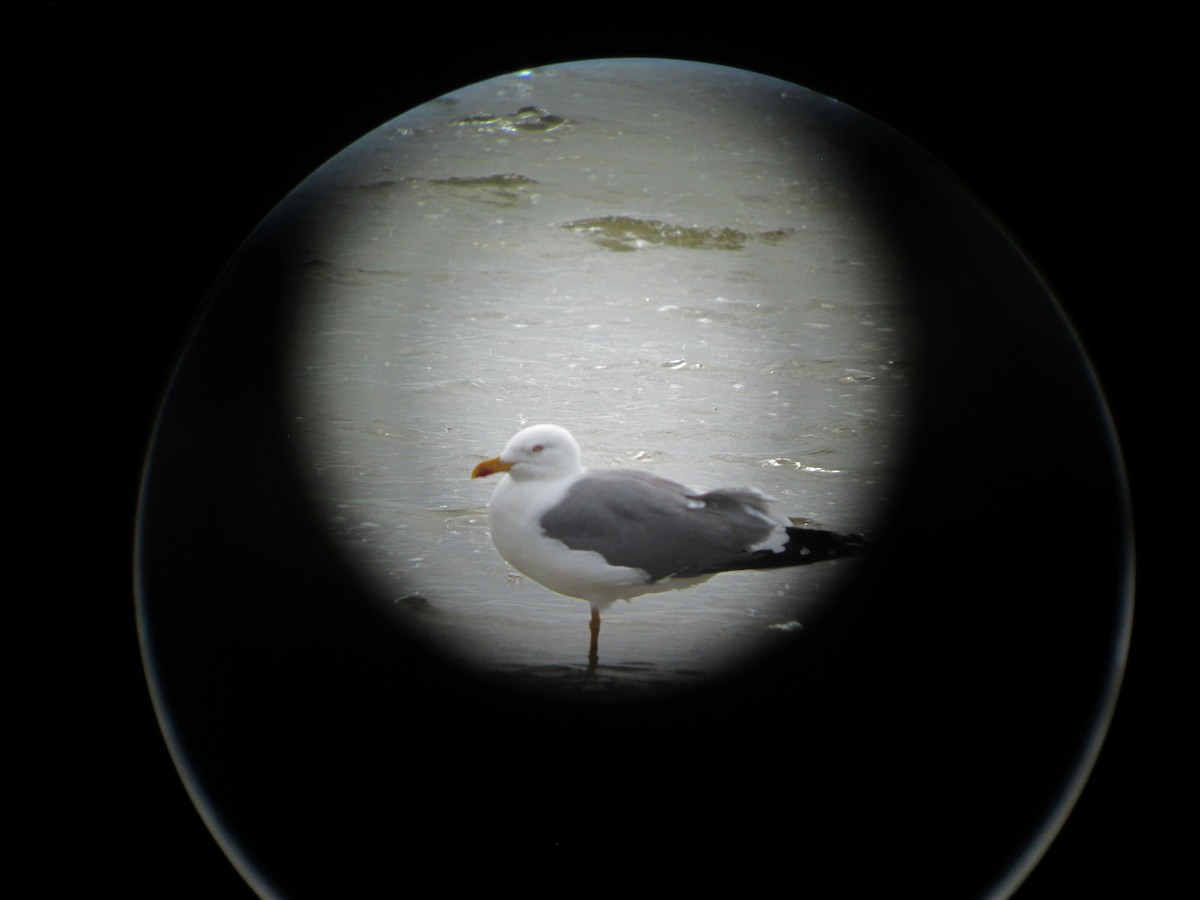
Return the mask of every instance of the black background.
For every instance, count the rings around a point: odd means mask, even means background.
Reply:
[[[1155,474],[1177,457],[1184,416],[1170,398],[1183,362],[1172,353],[1176,297],[1159,296],[1144,277],[1162,265],[1145,253],[1144,232],[1165,227],[1152,212],[1170,158],[1147,159],[1146,149],[1171,145],[1172,134],[1151,105],[1162,84],[1138,34],[1117,24],[1058,26],[1020,18],[874,22],[867,16],[834,22],[753,14],[708,25],[697,9],[655,21],[634,10],[594,9],[585,20],[556,4],[404,16],[343,7],[270,15],[198,7],[191,15],[114,17],[62,3],[37,8],[35,49],[21,88],[35,115],[25,147],[49,204],[31,216],[33,243],[48,252],[41,269],[64,327],[82,340],[69,361],[79,375],[58,391],[54,411],[82,410],[86,433],[71,435],[70,507],[57,509],[56,526],[84,548],[84,558],[48,599],[59,624],[83,639],[67,669],[68,694],[50,715],[66,733],[46,740],[66,756],[47,778],[54,799],[31,813],[33,843],[49,848],[68,870],[132,896],[249,896],[189,803],[159,735],[142,677],[132,603],[131,545],[140,465],[163,383],[205,293],[241,240],[312,169],[368,130],[413,106],[465,84],[517,69],[594,56],[671,56],[738,66],[781,77],[836,97],[905,133],[956,173],[1015,235],[1059,297],[1098,371],[1122,439],[1139,526],[1139,604],[1122,701],[1096,770],[1060,837],[1017,896],[1023,899],[1080,895],[1093,888],[1151,896],[1170,856],[1168,831],[1156,812],[1164,791],[1170,792],[1172,706],[1164,716],[1155,701],[1169,664],[1160,651],[1170,523],[1154,517]]]

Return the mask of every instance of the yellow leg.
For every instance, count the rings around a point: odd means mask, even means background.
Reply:
[[[594,670],[598,662],[598,640],[601,622],[599,611],[593,608],[591,612],[590,629],[590,646],[588,658],[589,670]]]

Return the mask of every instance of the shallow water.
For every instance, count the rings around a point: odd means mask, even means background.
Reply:
[[[385,124],[313,175],[278,211],[296,233],[285,269],[299,310],[287,366],[297,464],[333,538],[397,615],[461,658],[485,669],[554,679],[586,665],[588,607],[514,574],[491,545],[485,512],[492,482],[469,480],[470,469],[526,424],[556,421],[577,434],[587,465],[637,465],[700,489],[753,484],[779,500],[783,513],[833,530],[870,533],[885,512],[902,456],[917,355],[901,268],[823,126],[839,115],[837,102],[762,76],[677,62],[568,65],[506,76],[455,92]],[[688,682],[814,627],[856,560],[790,570],[723,575],[698,588],[643,597],[606,613],[600,644],[601,673],[618,680]]]

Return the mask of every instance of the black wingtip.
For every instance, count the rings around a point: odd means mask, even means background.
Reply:
[[[868,548],[866,540],[862,535],[851,535],[822,530],[796,527],[787,527],[788,541],[782,550],[773,554],[776,558],[770,565],[801,565],[831,560],[864,553]]]
[[[764,549],[715,563],[693,566],[673,574],[669,577],[692,577],[730,571],[779,568],[810,564],[862,554],[868,550],[868,542],[863,535],[851,535],[822,530],[790,526],[787,530],[788,542],[778,550]]]

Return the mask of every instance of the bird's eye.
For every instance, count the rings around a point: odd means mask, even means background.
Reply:
[[[544,449],[544,445],[539,444],[532,447],[532,452],[536,453],[540,452]]]

